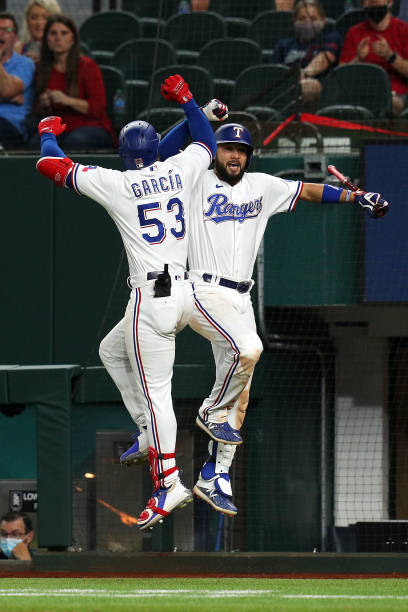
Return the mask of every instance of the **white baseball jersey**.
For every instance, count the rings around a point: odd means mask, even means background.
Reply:
[[[302,181],[288,181],[262,173],[244,173],[241,181],[233,186],[219,179],[213,170],[208,170],[198,183],[195,192],[198,202],[191,208],[189,250],[188,257],[190,269],[208,272],[236,280],[251,279],[256,256],[269,218],[275,214],[293,210],[301,193]]]
[[[164,162],[158,162],[139,170],[118,171],[94,166],[75,165],[72,171],[73,186],[78,193],[86,195],[102,205],[113,219],[120,232],[128,258],[130,276],[140,276],[148,271],[162,270],[165,263],[169,263],[169,271],[185,270],[187,254],[186,226],[192,191],[197,180],[208,166],[212,158],[209,149],[202,143],[192,143],[184,152],[168,159]]]

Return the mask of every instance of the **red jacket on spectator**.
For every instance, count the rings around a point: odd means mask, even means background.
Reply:
[[[67,125],[66,132],[68,133],[73,130],[85,126],[93,126],[105,128],[112,136],[115,142],[116,138],[110,120],[106,112],[106,99],[105,88],[101,72],[97,64],[90,58],[86,56],[81,56],[78,71],[78,97],[88,100],[89,106],[89,113],[85,115],[75,111],[71,108],[57,104],[53,112],[62,117],[63,121]],[[66,91],[65,73],[58,71],[52,67],[47,89]]]
[[[350,28],[346,35],[342,52],[340,59],[340,64],[349,63],[355,58],[357,47],[361,40],[368,36],[372,41],[377,40],[379,35],[383,36],[387,41],[392,50],[404,59],[408,59],[408,24],[393,16],[389,25],[386,29],[379,32],[375,30],[367,20]],[[400,95],[405,95],[408,87],[408,80],[403,77],[400,73],[393,69],[391,64],[387,63],[385,59],[376,54],[371,49],[363,62],[375,64],[386,70],[389,75],[392,91]]]

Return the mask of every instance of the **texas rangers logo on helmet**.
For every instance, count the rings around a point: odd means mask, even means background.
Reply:
[[[244,128],[240,126],[233,126],[233,130],[235,133],[236,138],[240,139],[241,137],[242,131],[243,133]]]

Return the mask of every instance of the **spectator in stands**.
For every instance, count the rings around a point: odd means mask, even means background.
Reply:
[[[314,108],[322,91],[322,81],[332,67],[337,64],[340,56],[342,40],[340,34],[333,30],[329,31],[325,30],[326,17],[324,9],[318,0],[301,0],[296,3],[293,13],[293,24],[296,36],[280,40],[275,47],[273,58],[273,63],[280,63],[290,66],[298,64],[300,71],[302,98],[306,108]]]
[[[49,17],[56,14],[61,14],[61,7],[56,0],[29,0],[24,13],[24,18],[21,36],[21,40],[16,45],[15,50],[19,53],[32,58],[35,63],[39,62],[41,42],[45,25]]]
[[[404,20],[402,21],[408,22],[408,0],[401,0],[400,5],[399,15],[399,19]]]
[[[7,148],[21,145],[27,137],[28,127],[26,123],[27,116],[31,113],[34,94],[34,89],[33,85],[35,69],[34,63],[31,59],[21,56],[14,51],[14,47],[18,39],[18,24],[13,14],[5,12],[0,14],[0,143]]]
[[[397,116],[402,112],[408,84],[408,24],[393,16],[390,11],[394,0],[385,1],[383,0],[363,0],[362,4],[366,17],[364,21],[350,28],[346,35],[340,61],[341,64],[362,62],[375,64],[383,68],[389,75],[393,99],[393,111]],[[361,86],[369,87],[368,83]]]
[[[30,517],[23,512],[6,512],[0,519],[0,559],[31,560],[32,554],[29,546],[34,537],[34,534]]]
[[[96,63],[89,57],[80,55],[80,45],[78,31],[72,19],[64,15],[55,15],[48,20],[45,26],[36,78],[36,91],[37,97],[36,112],[41,119],[48,115],[60,115],[67,127],[60,139],[61,146],[79,149],[111,147],[115,144],[115,135],[106,111],[106,94],[102,74]],[[37,144],[39,138],[37,134],[30,140],[33,146]]]

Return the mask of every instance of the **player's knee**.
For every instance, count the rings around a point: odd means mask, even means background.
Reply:
[[[260,338],[255,334],[250,335],[252,336],[247,336],[242,344],[240,352],[240,358],[241,362],[245,362],[249,368],[254,368],[256,364],[259,360],[263,350],[263,346]]]

